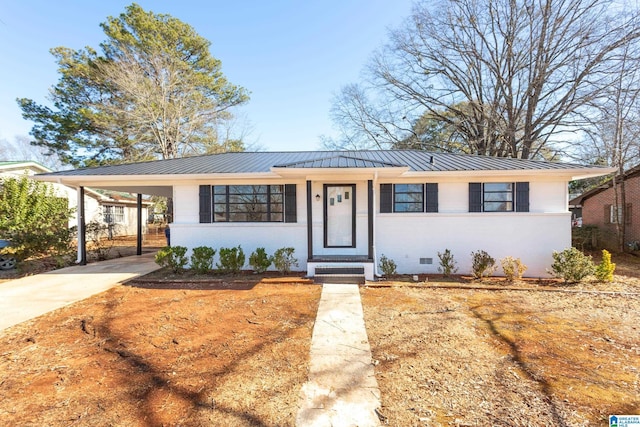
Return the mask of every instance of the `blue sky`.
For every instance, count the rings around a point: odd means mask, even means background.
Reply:
[[[387,41],[388,29],[398,27],[411,10],[412,0],[373,0],[207,1],[139,1],[145,10],[171,15],[193,26],[198,33],[212,42],[211,53],[222,61],[222,71],[232,83],[243,86],[251,92],[251,99],[242,112],[251,124],[252,131],[247,140],[269,151],[318,149],[320,135],[335,135],[329,116],[332,97],[346,84],[358,81],[361,71],[374,50]],[[14,140],[15,136],[28,134],[32,124],[23,120],[15,99],[19,97],[31,98],[40,103],[46,103],[48,91],[58,80],[56,65],[48,49],[62,46],[78,49],[88,46],[96,47],[105,37],[99,25],[106,17],[119,15],[131,1],[5,0],[0,3],[0,139]]]

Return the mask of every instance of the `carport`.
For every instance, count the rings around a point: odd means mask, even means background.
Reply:
[[[131,176],[113,175],[108,173],[112,167],[91,168],[40,174],[33,176],[35,180],[60,184],[77,189],[78,209],[77,219],[78,235],[78,252],[77,263],[82,266],[87,263],[85,202],[85,187],[137,194],[137,255],[142,255],[143,220],[142,215],[142,201],[144,195],[173,198],[173,187],[170,182],[170,178],[166,176],[156,176],[144,175],[142,164],[132,165],[119,165],[118,169],[125,167],[138,167],[142,173]]]

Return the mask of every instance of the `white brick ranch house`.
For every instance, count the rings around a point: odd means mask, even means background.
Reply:
[[[560,251],[571,246],[570,226],[571,216],[568,210],[568,181],[607,174],[611,169],[571,164],[406,150],[401,151],[239,152],[65,171],[40,175],[38,179],[79,187],[87,186],[146,194],[164,195],[173,198],[174,218],[171,228],[171,245],[225,247],[241,245],[247,255],[258,247],[265,247],[268,253],[285,246],[294,247],[300,270],[314,276],[318,267],[341,265],[363,269],[367,279],[374,279],[381,254],[394,260],[400,274],[438,273],[438,253],[450,248],[458,264],[460,274],[471,272],[471,251],[485,250],[497,260],[506,256],[519,257],[528,267],[526,276],[547,277],[554,250]]]

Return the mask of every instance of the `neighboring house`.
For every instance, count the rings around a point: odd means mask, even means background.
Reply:
[[[137,212],[136,197],[131,194],[104,190],[98,191],[85,188],[85,215],[87,222],[96,221],[102,224],[113,224],[111,231],[113,235],[135,235],[137,228]],[[19,178],[25,175],[32,177],[37,174],[52,173],[50,169],[38,163],[31,161],[6,161],[0,163],[0,179],[8,177]],[[67,199],[70,207],[75,211],[74,215],[69,222],[70,227],[77,225],[77,206],[78,194],[76,188],[58,183],[51,183],[56,195]],[[148,207],[153,203],[147,200],[143,200],[143,218],[146,223]]]
[[[112,236],[123,235],[135,235],[137,231],[137,197],[129,193],[106,190],[97,190],[85,188],[85,215],[88,222],[96,222],[110,226],[108,231]],[[143,232],[146,233],[146,223],[148,219],[149,208],[153,203],[148,199],[142,201],[142,206]]]
[[[50,169],[34,161],[0,161],[0,180],[4,178],[16,178],[18,179],[26,175],[32,177],[37,174],[53,172]],[[59,183],[50,183],[51,189],[52,187],[56,196],[67,199],[69,208],[76,210],[77,204],[77,192],[75,189]],[[78,223],[75,214],[69,221],[70,228]]]
[[[399,273],[438,273],[438,253],[450,249],[458,263],[460,273],[471,272],[471,251],[485,250],[497,260],[507,256],[519,257],[529,267],[526,276],[545,277],[552,262],[552,252],[571,247],[568,181],[607,174],[611,169],[539,161],[427,152],[408,151],[250,152],[230,153],[65,171],[37,176],[41,180],[61,182],[73,186],[86,186],[173,197],[174,220],[171,226],[171,243],[192,248],[203,245],[217,248],[241,245],[247,254],[262,246],[270,253],[281,247],[293,247],[301,269],[314,276],[317,268],[343,266],[363,268],[368,279],[373,279],[382,254],[396,262]]]
[[[582,221],[582,226],[598,226],[599,232],[598,245],[604,248],[617,249],[616,225],[623,208],[620,204],[616,205],[612,178],[597,187],[571,200],[570,204],[581,207]],[[624,173],[626,199],[625,214],[625,236],[624,240],[627,244],[640,241],[640,166],[636,166]]]

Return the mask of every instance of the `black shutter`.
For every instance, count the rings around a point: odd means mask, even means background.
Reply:
[[[469,183],[469,212],[482,212],[482,183]]]
[[[627,203],[626,205],[625,216],[625,224],[632,224],[632,205],[631,203]]]
[[[516,182],[516,212],[529,212],[529,182]]]
[[[426,212],[438,212],[438,183],[426,183]]]
[[[380,184],[380,213],[389,213],[393,212],[393,184]]]
[[[296,184],[286,184],[284,190],[284,197],[285,207],[284,205],[285,221],[287,223],[297,223],[297,189]]]
[[[604,224],[609,224],[611,223],[612,213],[612,206],[611,204],[608,204],[604,205]]]
[[[199,185],[199,213],[200,217],[199,222],[202,223],[212,223],[212,210],[211,189],[211,185]]]

